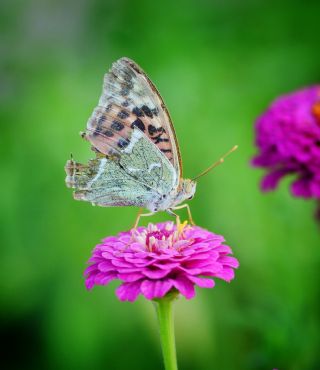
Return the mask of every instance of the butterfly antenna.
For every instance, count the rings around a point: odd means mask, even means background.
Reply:
[[[192,181],[193,181],[205,175],[213,169],[223,163],[225,158],[229,155],[236,150],[237,150],[238,146],[239,145],[236,145],[225,154],[217,161],[214,163],[201,173],[192,179]]]

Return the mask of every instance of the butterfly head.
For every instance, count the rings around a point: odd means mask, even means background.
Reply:
[[[181,179],[180,181],[180,185],[178,189],[176,197],[174,202],[175,206],[186,200],[191,200],[194,196],[196,189],[196,182],[190,179]]]

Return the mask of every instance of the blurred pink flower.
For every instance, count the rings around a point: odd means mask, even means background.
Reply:
[[[183,230],[178,233],[176,225],[172,222],[166,222],[155,225],[150,223],[147,227],[140,227],[127,232],[123,232],[115,236],[105,238],[102,243],[96,246],[89,261],[89,266],[85,272],[87,289],[91,289],[95,285],[107,285],[111,280],[118,279],[123,282],[116,291],[118,298],[123,301],[135,301],[140,293],[148,299],[160,298],[166,295],[170,290],[177,290],[188,299],[193,298],[195,294],[195,285],[205,288],[214,288],[214,281],[208,277],[216,277],[230,282],[234,277],[234,269],[240,266],[236,258],[229,256],[232,252],[230,247],[223,244],[224,240],[222,236],[214,234],[197,226],[185,226]]]
[[[280,180],[285,176],[291,174],[297,175],[291,186],[291,190],[294,196],[299,197],[320,199],[320,85],[315,85],[278,98],[271,105],[256,121],[256,144],[259,150],[259,154],[254,158],[252,162],[254,166],[266,168],[267,173],[263,179],[261,185],[263,191],[268,191],[273,190],[277,187]]]

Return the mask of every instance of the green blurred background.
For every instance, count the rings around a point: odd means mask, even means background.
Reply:
[[[319,271],[320,259],[319,231],[312,217],[315,203],[292,198],[288,190],[290,179],[283,182],[277,192],[265,195],[260,193],[258,185],[263,171],[250,168],[249,159],[255,153],[253,121],[277,95],[320,81],[320,62],[319,1],[208,1],[140,1],[118,0],[15,1],[3,0],[1,4],[1,205],[1,315],[4,340],[2,361],[3,369],[120,369],[163,369],[153,305],[142,299],[133,304],[119,302],[113,293],[117,283],[87,292],[84,285],[83,271],[92,248],[103,237],[130,228],[137,210],[129,208],[101,208],[74,201],[64,182],[64,164],[72,152],[77,160],[86,161],[92,156],[89,145],[78,137],[100,96],[103,75],[117,58],[127,56],[137,61],[159,88],[173,117],[183,156],[185,175],[193,177],[236,143],[240,149],[211,174],[200,180],[196,196],[191,205],[196,223],[226,237],[241,265],[232,284],[219,282],[213,290],[198,290],[194,301],[180,300],[176,306],[176,333],[180,370],[319,369]],[[166,215],[157,215],[152,221],[168,219]]]

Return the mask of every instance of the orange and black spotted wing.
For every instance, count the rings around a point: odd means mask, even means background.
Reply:
[[[135,127],[139,129],[151,140],[173,165],[179,179],[182,175],[182,168],[179,147],[171,120],[167,109],[159,93],[154,85],[140,67],[134,62],[127,58],[122,58],[114,63],[110,71],[105,75],[102,94],[99,101],[98,106],[94,109],[93,113],[88,121],[86,133],[83,136],[90,141],[94,149],[108,156],[114,156],[121,155],[122,150],[129,145],[133,130]]]

